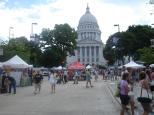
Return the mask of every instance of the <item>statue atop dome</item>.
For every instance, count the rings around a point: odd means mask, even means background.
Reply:
[[[88,2],[87,4],[86,13],[90,13],[90,9],[88,5]]]

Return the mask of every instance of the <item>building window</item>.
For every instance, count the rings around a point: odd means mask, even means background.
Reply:
[[[87,58],[87,62],[89,62],[89,58]]]
[[[85,55],[85,47],[82,47],[82,57],[86,56]]]
[[[80,47],[77,47],[77,56],[80,56]]]
[[[85,59],[83,57],[82,62],[85,62]]]
[[[78,62],[80,62],[80,58],[78,58]]]
[[[87,55],[89,58],[89,46],[87,46]]]
[[[92,58],[92,62],[94,62],[94,58]]]
[[[93,58],[94,56],[94,47],[92,45],[91,50],[91,54]]]
[[[99,58],[96,58],[96,62],[99,62]]]
[[[99,55],[99,46],[96,46],[96,57],[100,56]]]

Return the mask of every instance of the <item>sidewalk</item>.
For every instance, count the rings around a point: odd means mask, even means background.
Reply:
[[[102,80],[98,80],[97,82],[92,81],[92,82],[94,86],[93,88],[87,88],[85,87],[86,83],[86,81],[81,81],[80,80],[78,84],[73,84],[73,81],[70,81],[66,84],[57,84],[56,87],[56,93],[52,94],[50,90],[50,85],[46,78],[44,79],[40,93],[36,95],[33,94],[34,88],[34,86],[22,87],[17,88],[17,92],[16,94],[8,95],[4,94],[0,95],[0,115],[119,115],[119,111],[120,107],[119,107],[109,91],[107,87],[107,82],[103,82]]]
[[[135,99],[135,104],[137,107],[135,110],[135,115],[141,115],[143,111],[143,109],[141,105],[137,100],[137,97],[139,97],[140,91],[141,90],[139,86],[137,85],[135,86],[134,87],[134,92],[133,90]],[[107,83],[108,83],[108,87],[113,95],[113,97],[116,89],[116,82],[118,81],[112,81],[108,80]],[[121,98],[115,97],[115,100],[120,104],[121,104],[120,99]],[[150,115],[154,115],[154,113],[150,113],[152,114],[148,114]],[[150,99],[152,97],[151,93],[150,95]]]

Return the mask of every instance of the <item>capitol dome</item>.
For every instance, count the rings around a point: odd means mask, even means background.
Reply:
[[[96,16],[93,16],[90,12],[89,7],[87,5],[86,12],[80,19],[79,24],[86,23],[97,23],[97,21],[95,17]]]
[[[75,54],[74,57],[71,57],[67,58],[67,63],[73,62],[74,61],[78,61],[83,64],[88,65],[86,64],[95,65],[105,65],[106,63],[106,62],[103,56],[103,52],[104,44],[102,43],[101,36],[101,32],[99,28],[99,26],[96,19],[94,15],[92,15],[89,9],[88,4],[86,10],[86,11],[84,15],[82,15],[79,21],[79,23],[77,29],[77,40],[76,38],[77,43],[77,47],[75,51],[74,50]]]

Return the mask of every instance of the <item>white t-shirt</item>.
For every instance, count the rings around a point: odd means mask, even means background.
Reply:
[[[54,75],[51,74],[50,77],[49,81],[51,85],[52,84],[56,84],[57,81]]]

